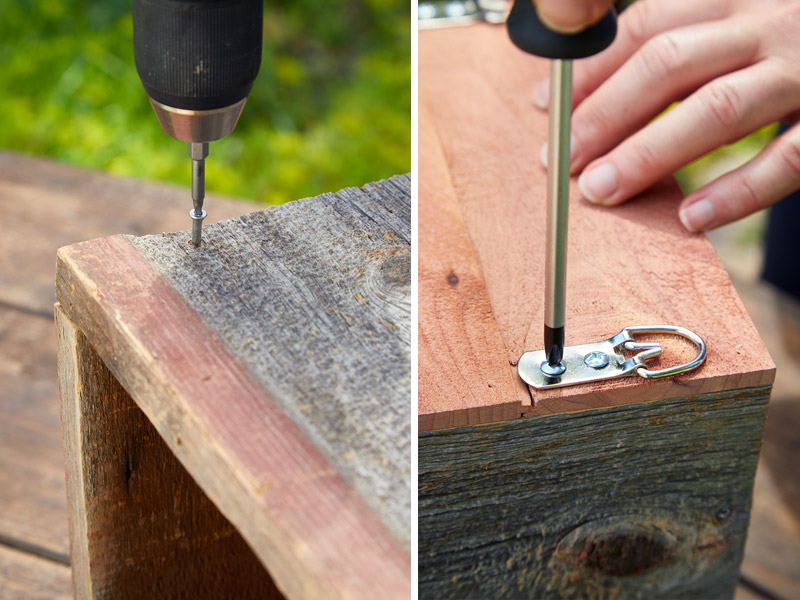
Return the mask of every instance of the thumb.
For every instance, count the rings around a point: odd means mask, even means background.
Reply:
[[[613,0],[533,0],[540,18],[544,24],[555,31],[563,33],[576,33],[594,24],[602,18],[613,4]]]

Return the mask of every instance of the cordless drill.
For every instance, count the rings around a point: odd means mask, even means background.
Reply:
[[[205,193],[205,159],[208,155],[209,142],[219,140],[232,132],[238,120],[261,65],[263,0],[133,0],[133,24],[135,61],[137,70],[160,124],[167,134],[188,144],[192,167],[192,245],[201,246],[202,223],[206,215],[203,205]]]

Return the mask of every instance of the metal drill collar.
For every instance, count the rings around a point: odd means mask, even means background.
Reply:
[[[216,141],[230,134],[236,125],[246,102],[246,98],[230,106],[211,110],[188,110],[175,108],[159,103],[151,98],[150,101],[156,115],[162,127],[167,134],[174,138],[187,143],[199,143]]]

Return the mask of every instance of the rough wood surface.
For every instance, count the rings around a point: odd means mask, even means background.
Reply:
[[[734,592],[749,516],[752,488],[770,387],[760,387],[538,418],[522,419],[489,425],[421,433],[419,441],[419,566],[420,598],[678,598],[729,599]]]
[[[328,460],[362,496],[397,537],[409,545],[410,488],[410,178],[405,176],[296,202],[205,228],[205,248],[198,252],[187,246],[186,233],[131,238],[131,242],[223,341],[227,347],[273,395],[277,403],[299,425]]]
[[[468,236],[478,258],[488,297],[510,362],[515,363],[523,351],[540,348],[542,344],[546,173],[539,163],[540,146],[546,141],[547,116],[532,107],[531,92],[534,82],[547,74],[546,62],[514,49],[503,27],[481,26],[419,32],[420,129],[434,129],[448,169],[427,171],[440,179],[436,184],[421,182],[419,203],[421,215],[427,204],[440,202],[439,190],[447,187],[458,200],[466,229],[455,233],[452,224],[420,231],[420,246],[426,243],[424,236]],[[582,200],[574,182],[571,186],[570,224],[567,279],[567,344],[575,344],[608,338],[626,325],[677,324],[696,331],[708,343],[708,360],[702,368],[682,377],[647,382],[635,377],[600,384],[533,392],[534,408],[530,411],[521,405],[517,414],[553,414],[619,404],[764,385],[773,382],[774,366],[710,244],[703,236],[687,234],[677,219],[678,188],[670,181],[654,188],[635,201],[615,208],[596,207]],[[450,413],[449,421],[458,424],[473,422],[472,417],[457,418],[465,402],[450,389],[442,389],[420,372],[421,429],[435,422],[437,413]],[[420,305],[435,304],[450,293],[445,273],[439,277],[439,288],[421,288]],[[455,348],[471,347],[473,331],[451,327],[443,337]],[[447,349],[421,349],[420,360],[447,370]],[[689,345],[669,344],[678,361],[688,357]],[[439,259],[420,253],[420,273],[427,262]]]
[[[70,591],[70,570],[68,566],[35,556],[28,553],[0,545],[0,598],[11,600],[67,600],[72,598]]]
[[[70,509],[72,576],[76,598],[219,598],[223,597],[283,599],[263,567],[234,527],[222,516],[172,454],[156,430],[101,361],[85,337],[56,306],[56,321],[58,334],[65,457]]]
[[[57,274],[57,295],[68,315],[85,331],[105,363],[144,411],[173,452],[229,520],[237,527],[288,598],[350,597],[354,598],[405,597],[409,594],[410,560],[399,535],[392,535],[334,467],[275,400],[281,389],[268,389],[253,376],[253,371],[233,354],[244,349],[228,343],[209,327],[210,313],[196,313],[188,302],[204,301],[183,297],[126,238],[112,237],[61,249]],[[378,212],[389,211],[381,203],[389,199],[374,190],[363,192],[363,202],[355,208],[346,199],[340,204],[325,196],[317,202],[333,206],[353,227],[351,235],[377,244],[361,258],[367,284],[375,286],[371,295],[361,287],[365,304],[393,301],[402,305],[402,294],[390,293],[391,288],[408,286],[403,269],[402,240],[392,229],[376,230]],[[336,286],[325,289],[309,280],[299,297],[308,313],[320,313],[320,331],[309,330],[307,357],[312,357],[326,318],[325,307],[330,303],[336,310],[337,288],[350,277],[344,264],[333,264],[333,273],[315,273]],[[265,279],[258,287],[240,280],[227,299],[246,315],[280,308],[289,299],[273,296],[268,304],[260,294],[271,284]],[[214,239],[224,239],[227,225],[206,228],[208,244],[195,264],[214,269],[210,256],[237,252],[219,247]],[[393,344],[403,345],[404,333],[395,330],[393,342],[373,334],[364,342],[373,354],[373,368],[384,368],[377,359]],[[355,327],[355,314],[344,313],[327,330],[343,339],[347,326]],[[394,398],[372,396],[386,412],[408,410],[408,391],[399,405]],[[294,337],[293,325],[303,330],[303,321],[283,322],[271,333],[285,341]],[[301,228],[319,236],[337,214],[322,207],[317,214],[327,217],[313,229]],[[282,228],[269,228],[279,240],[288,238],[297,224],[285,219]],[[310,378],[317,366],[308,360],[292,365]],[[249,250],[270,256],[270,240],[262,240]],[[403,428],[391,432],[395,438],[408,437],[408,417]],[[279,220],[282,208],[266,212],[265,221]],[[358,455],[338,457],[370,469],[369,461],[360,464]],[[220,274],[220,286],[237,276],[235,272]],[[373,323],[375,332],[392,329],[390,323]],[[401,222],[405,216],[396,212],[383,222]],[[333,368],[353,363],[329,357]],[[243,272],[251,260],[240,247]],[[214,289],[214,282],[209,278],[198,294]],[[302,398],[298,400],[317,410],[314,398]],[[326,382],[345,389],[344,400],[349,389],[334,378]],[[342,257],[335,244],[327,248],[334,258]],[[375,390],[361,390],[359,398],[369,397]],[[250,332],[249,344],[261,334],[259,330]],[[125,266],[125,278],[119,276],[120,264]],[[389,463],[399,458],[386,452]],[[349,352],[343,344],[336,355]],[[289,270],[279,275],[293,279]],[[307,268],[298,262],[292,268]]]

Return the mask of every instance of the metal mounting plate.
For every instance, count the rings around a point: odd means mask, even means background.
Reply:
[[[693,332],[681,327],[664,325],[627,327],[619,333],[604,341],[565,347],[563,360],[566,370],[559,376],[549,376],[542,371],[542,364],[547,362],[547,356],[544,350],[526,352],[520,357],[517,367],[520,377],[528,384],[538,389],[554,388],[598,381],[637,374],[645,378],[657,378],[680,374],[696,368],[705,360],[706,348],[702,339]],[[656,371],[647,370],[645,361],[662,353],[659,343],[638,343],[632,336],[636,333],[664,333],[678,335],[694,342],[698,348],[698,355],[689,363]],[[596,368],[589,365],[594,362],[600,366],[604,362],[599,355],[593,355],[594,361],[586,358],[593,353],[601,353],[608,358],[608,364]],[[626,360],[622,350],[641,351]]]

